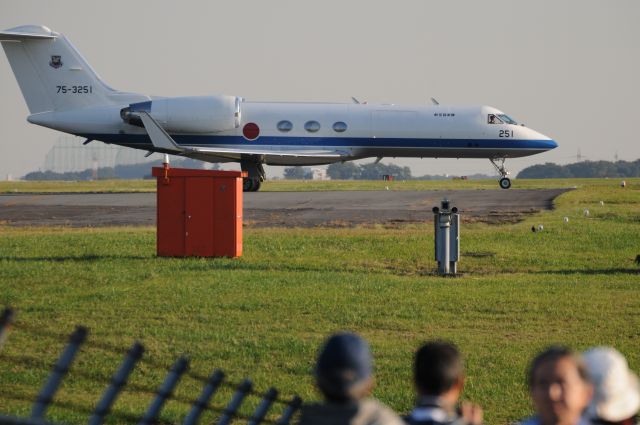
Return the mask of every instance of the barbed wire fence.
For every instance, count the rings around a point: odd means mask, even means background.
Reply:
[[[189,370],[189,359],[181,355],[170,367],[144,357],[145,347],[137,341],[127,350],[99,341],[88,341],[88,329],[80,325],[68,336],[16,322],[14,309],[5,308],[0,316],[0,359],[15,365],[21,365],[34,368],[42,367],[41,359],[31,355],[22,354],[18,355],[5,353],[3,347],[11,330],[24,332],[32,336],[66,342],[64,349],[53,366],[46,381],[34,398],[15,393],[0,382],[0,398],[31,403],[30,417],[17,417],[0,413],[0,425],[66,425],[47,421],[46,414],[49,408],[53,406],[88,416],[88,425],[99,425],[110,419],[119,423],[136,423],[142,425],[173,423],[175,421],[162,418],[161,413],[166,403],[171,400],[188,406],[188,411],[181,423],[185,425],[194,425],[200,423],[204,413],[212,413],[217,416],[216,425],[228,425],[234,420],[241,420],[250,425],[266,424],[277,425],[288,425],[302,404],[301,398],[296,395],[285,400],[273,386],[264,392],[257,391],[249,378],[239,382],[229,381],[222,370],[217,369],[207,376]],[[83,346],[88,346],[124,357],[114,374],[110,377],[74,370],[73,374],[84,378],[95,384],[108,384],[98,402],[92,407],[74,402],[56,400],[56,394]],[[125,389],[129,392],[150,394],[154,397],[144,413],[138,415],[111,409],[117,399]],[[163,383],[157,388],[128,382],[131,374],[139,363],[143,363],[156,370],[166,372]],[[196,400],[176,395],[175,391],[182,377],[188,377],[202,385],[202,389]],[[232,391],[232,396],[223,408],[213,406],[212,400],[222,387]],[[239,410],[248,397],[258,404],[251,415],[240,414]],[[267,418],[272,408],[279,403],[282,412],[276,420]]]

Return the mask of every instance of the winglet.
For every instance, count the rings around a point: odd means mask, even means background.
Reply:
[[[155,148],[176,153],[184,152],[184,149],[177,144],[171,137],[151,116],[148,112],[140,111],[138,113],[149,136]]]

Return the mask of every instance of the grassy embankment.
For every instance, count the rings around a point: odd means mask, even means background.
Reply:
[[[376,360],[378,385],[374,395],[403,413],[412,405],[411,357],[418,344],[432,337],[455,341],[466,354],[468,380],[465,397],[485,406],[487,423],[505,424],[531,412],[524,384],[524,370],[533,353],[554,342],[580,349],[599,344],[614,345],[627,355],[632,367],[640,370],[640,269],[633,261],[640,252],[640,179],[627,179],[628,187],[622,190],[617,180],[519,181],[514,187],[579,187],[557,199],[556,210],[543,212],[517,224],[497,226],[475,223],[462,228],[461,278],[440,278],[434,275],[432,224],[416,225],[392,229],[377,227],[342,229],[245,229],[243,258],[235,259],[172,259],[155,257],[155,233],[153,228],[74,229],[0,227],[0,304],[12,304],[20,310],[19,322],[57,333],[69,333],[75,324],[87,324],[91,330],[90,342],[102,341],[126,349],[136,337],[146,344],[149,358],[168,366],[180,353],[189,353],[193,370],[206,376],[214,367],[224,368],[234,382],[250,375],[260,390],[274,384],[287,396],[297,392],[306,399],[316,398],[310,373],[318,345],[331,332],[341,329],[357,330],[371,342]],[[36,357],[35,363],[25,367],[0,358],[0,412],[28,414],[30,404],[9,399],[6,394],[34,396],[64,343],[40,337],[34,338],[18,327],[1,353]],[[120,356],[89,346],[83,352],[57,399],[91,407],[104,387],[74,372],[107,378],[119,364]],[[116,403],[115,410],[141,414],[152,398],[149,394],[127,393]],[[145,364],[131,376],[134,384],[154,388],[161,383],[163,372]],[[414,188],[483,187],[485,182],[422,182]],[[179,420],[188,408],[173,400],[162,413],[166,421]],[[86,420],[83,414],[56,408],[49,417],[76,423]],[[200,390],[197,382],[187,378],[180,386],[176,395],[193,399]],[[291,182],[269,182],[264,189],[292,190]],[[358,188],[379,188],[379,182],[363,182]],[[545,231],[532,233],[529,227],[543,223]],[[229,397],[219,397],[214,404],[223,407]],[[497,182],[489,180],[486,187],[493,189]]]

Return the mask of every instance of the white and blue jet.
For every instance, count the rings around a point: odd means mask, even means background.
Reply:
[[[86,143],[95,140],[150,151],[183,156],[209,162],[238,162],[248,175],[244,182],[244,191],[257,191],[265,177],[263,165],[320,165],[366,158],[407,157],[488,158],[500,174],[500,187],[508,189],[511,185],[504,163],[506,158],[521,157],[541,153],[558,147],[554,140],[518,123],[498,109],[488,106],[447,106],[438,104],[414,106],[358,103],[320,103],[252,102],[236,96],[156,97],[118,91],[105,84],[65,36],[42,26],[27,25],[0,32],[0,40],[24,97],[30,113],[27,120],[32,123],[86,138]]]

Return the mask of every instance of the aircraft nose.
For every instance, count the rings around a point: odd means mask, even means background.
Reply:
[[[538,141],[540,147],[546,150],[550,150],[554,149],[558,147],[558,143],[554,140],[547,136],[543,134],[538,132],[534,132],[534,133],[537,137],[536,138]]]
[[[548,150],[551,150],[557,148],[558,146],[557,142],[554,140],[549,138],[549,139],[545,141],[545,144]]]

